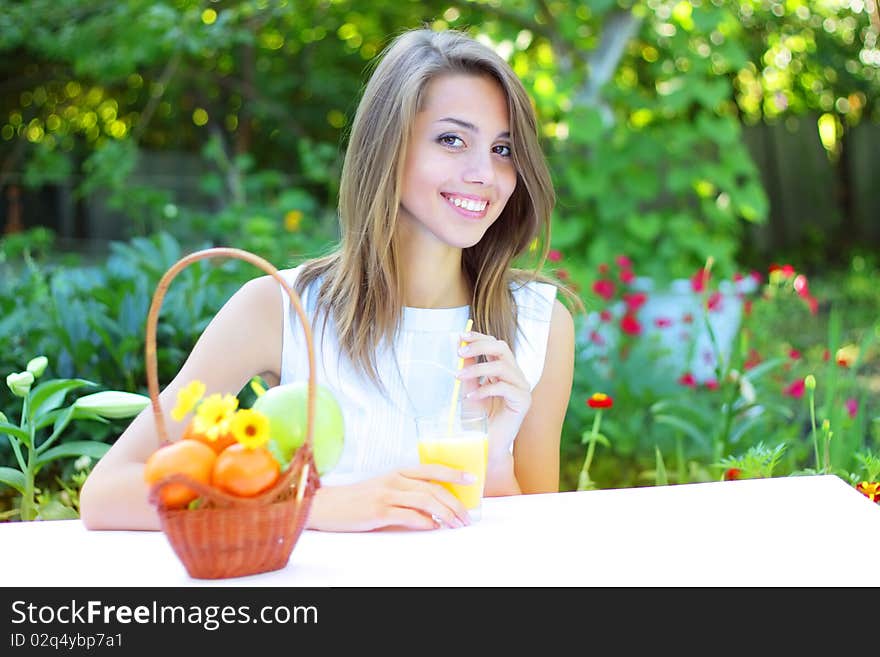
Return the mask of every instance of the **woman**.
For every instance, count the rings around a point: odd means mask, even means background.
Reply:
[[[393,390],[402,352],[418,350],[420,329],[461,330],[470,316],[475,330],[466,336],[469,364],[459,374],[464,384],[476,389],[472,397],[490,405],[490,450],[485,492],[486,496],[558,491],[560,431],[570,395],[573,366],[573,323],[569,311],[556,298],[557,287],[510,266],[542,233],[546,244],[555,193],[538,141],[535,115],[525,90],[507,63],[490,49],[459,32],[421,29],[403,33],[388,47],[366,87],[354,120],[342,172],[339,205],[342,238],[335,253],[283,272],[303,300],[313,326],[319,381],[330,389],[342,406],[346,429],[344,454],[315,495],[307,527],[335,531],[360,531],[391,527],[426,529],[464,526],[471,520],[459,501],[437,482],[465,482],[464,473],[437,465],[419,465],[413,458],[415,437]],[[210,392],[237,393],[256,374],[272,385],[308,377],[302,332],[277,281],[265,275],[243,285],[213,318],[177,375],[161,394],[163,409],[171,408],[180,388],[198,378]],[[135,419],[93,470],[81,492],[81,517],[89,529],[159,528],[156,510],[148,504],[142,466],[156,446],[154,421],[148,408]],[[169,433],[176,440],[184,428],[168,419]]]

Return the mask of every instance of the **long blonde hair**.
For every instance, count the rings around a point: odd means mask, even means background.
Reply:
[[[556,199],[551,179],[539,142],[536,116],[525,88],[507,63],[490,48],[460,32],[418,29],[400,33],[384,51],[364,90],[353,121],[342,170],[339,196],[340,244],[332,254],[305,263],[295,285],[300,295],[316,278],[321,280],[317,297],[318,315],[334,320],[340,346],[350,360],[380,386],[374,353],[383,340],[392,344],[402,317],[403,296],[399,251],[395,238],[405,155],[415,117],[422,104],[426,86],[434,77],[449,73],[489,75],[499,83],[507,98],[514,166],[517,172],[517,184],[503,211],[477,244],[463,250],[462,268],[473,294],[470,303],[474,330],[495,336],[513,347],[517,321],[511,286],[536,279],[548,280],[538,274],[549,247],[550,215]],[[514,270],[511,263],[531,246],[537,237],[542,245],[535,271]]]

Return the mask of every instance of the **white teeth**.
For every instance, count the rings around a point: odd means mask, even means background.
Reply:
[[[478,201],[454,197],[449,200],[457,207],[461,207],[473,212],[480,212],[484,210],[487,205],[487,201]]]

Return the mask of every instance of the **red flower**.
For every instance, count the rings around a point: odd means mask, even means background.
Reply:
[[[607,264],[603,263],[598,265],[598,272],[603,275],[607,273],[609,271],[609,267]]]
[[[855,486],[856,490],[864,495],[873,502],[877,502],[880,503],[880,482],[871,482],[863,481]]]
[[[707,306],[709,311],[713,311],[720,310],[721,306],[722,296],[720,292],[714,292],[709,298],[707,302]]]
[[[621,282],[628,285],[634,280],[635,276],[631,269],[622,269],[619,274],[619,278]]]
[[[604,346],[605,342],[604,338],[596,331],[592,331],[590,334],[590,341],[599,346]]]
[[[800,398],[804,395],[805,386],[803,378],[799,378],[783,389],[783,395],[789,396],[795,398]]]
[[[848,398],[845,402],[845,406],[848,414],[850,418],[855,418],[858,413],[858,401],[853,398]]]
[[[656,317],[654,321],[655,326],[659,328],[669,328],[672,324],[672,320],[668,318],[662,317]]]
[[[753,303],[751,299],[746,299],[743,304],[743,308],[744,314],[747,317],[751,316]]]
[[[613,297],[616,289],[615,285],[612,281],[605,279],[601,279],[594,282],[592,288],[593,292],[605,300],[611,300]]]
[[[604,322],[609,322],[613,319],[612,313],[608,310],[602,310],[600,313],[600,320]]]
[[[742,473],[741,469],[737,468],[729,468],[724,472],[723,479],[728,481],[733,480],[737,480],[741,478]]]
[[[810,294],[808,287],[808,282],[806,277],[802,274],[796,276],[793,282],[793,287],[796,292],[802,297],[808,297]]]
[[[801,352],[796,349],[791,349],[789,352],[789,358],[793,360],[798,360],[802,357]]]
[[[718,382],[716,380],[712,379],[711,380],[707,380],[705,383],[706,388],[710,390],[718,390],[719,386]]]
[[[620,324],[621,330],[628,335],[639,335],[642,331],[642,327],[634,315],[628,313],[623,316]]]
[[[692,388],[696,388],[696,381],[694,377],[690,372],[687,372],[678,379],[678,383],[684,386]]]
[[[562,268],[560,268],[556,270],[556,276],[559,280],[564,281],[568,279],[569,275],[566,269]]]
[[[635,313],[644,305],[647,300],[647,295],[644,293],[631,293],[623,296],[623,299],[626,304],[629,313]]]
[[[757,284],[761,284],[763,279],[763,275],[759,272],[757,271],[753,271],[749,274]]]
[[[823,361],[827,362],[830,358],[830,353],[829,349],[826,348],[823,353]]]
[[[705,268],[701,268],[690,278],[691,287],[694,292],[702,292],[708,283],[710,278],[710,274]]]
[[[598,409],[611,408],[613,405],[613,398],[604,393],[600,393],[596,392],[591,397],[586,400],[586,404],[591,408]]]
[[[795,273],[793,266],[789,264],[783,265],[781,266],[775,263],[770,265],[769,269],[769,273],[778,272],[785,278],[791,278]]]
[[[818,312],[818,302],[816,298],[811,296],[807,296],[803,298],[807,304],[812,315],[816,315]]]
[[[560,251],[556,250],[550,250],[547,255],[547,259],[553,262],[558,262],[562,259],[562,255]]]
[[[683,323],[688,324],[694,323],[693,322],[693,315],[690,313],[685,313],[682,318]]]
[[[623,255],[618,255],[615,259],[616,264],[621,268],[628,269],[632,269],[632,262],[627,256]]]
[[[745,370],[748,370],[754,368],[762,362],[762,359],[758,351],[751,347],[750,349],[748,357],[743,366]]]
[[[844,368],[848,368],[849,366],[849,362],[846,358],[842,357],[837,359],[837,365]]]

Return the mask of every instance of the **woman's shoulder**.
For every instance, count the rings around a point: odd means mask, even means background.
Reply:
[[[534,279],[530,280],[516,280],[511,282],[510,286],[516,305],[518,317],[522,317],[549,322],[551,318],[558,291],[557,286],[549,282]]]

